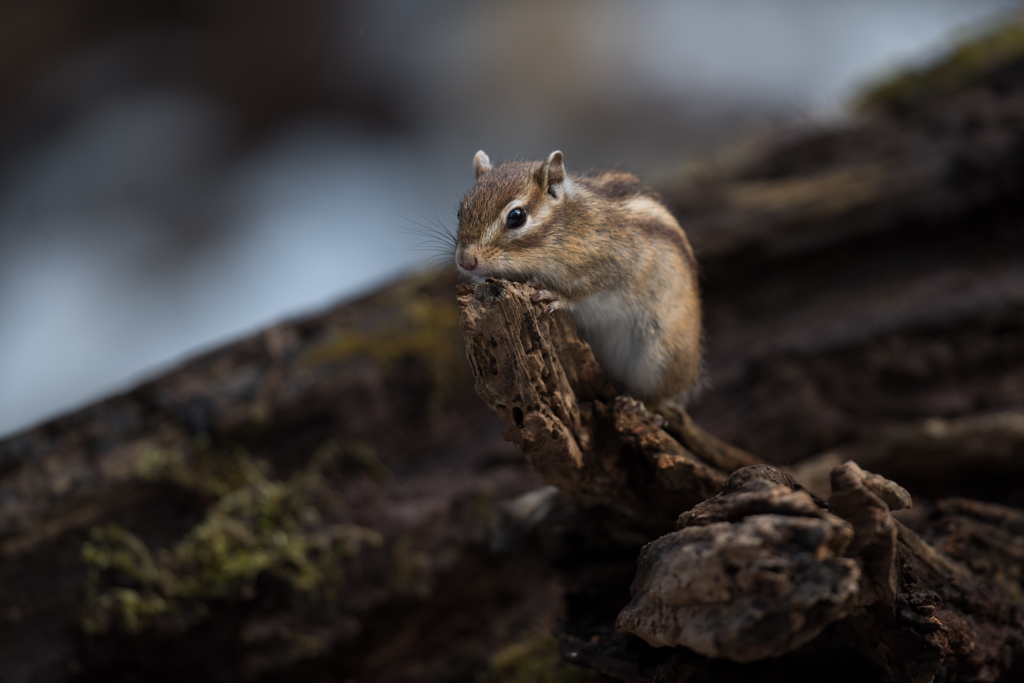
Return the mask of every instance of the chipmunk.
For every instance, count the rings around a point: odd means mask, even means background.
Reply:
[[[459,204],[455,259],[460,272],[476,281],[497,276],[534,286],[533,300],[547,303],[543,313],[566,309],[609,378],[634,397],[652,406],[682,396],[695,387],[700,375],[702,329],[696,258],[683,230],[655,192],[630,173],[615,169],[595,169],[572,175],[566,174],[561,151],[552,152],[544,162],[512,161],[492,167],[488,156],[480,150],[473,159],[476,183]]]

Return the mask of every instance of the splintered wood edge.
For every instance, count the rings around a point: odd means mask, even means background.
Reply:
[[[532,466],[546,482],[571,491],[579,485],[584,465],[582,447],[586,447],[589,437],[583,433],[576,396],[561,362],[559,350],[552,340],[551,319],[537,317],[524,285],[496,281],[489,281],[477,286],[459,285],[457,292],[460,311],[460,324],[467,343],[467,356],[472,369],[478,394],[509,426],[504,436],[521,449]]]
[[[717,493],[723,481],[742,458],[733,457],[728,471],[692,451],[659,426],[655,417],[640,406],[633,411],[613,400],[617,394],[567,314],[541,315],[530,297],[531,287],[501,280],[490,280],[480,285],[460,285],[457,290],[463,332],[478,394],[509,425],[504,436],[518,446],[541,477],[578,501],[609,506],[634,518],[658,519],[670,528],[678,514]],[[728,459],[722,444],[708,445],[706,439],[701,447],[720,462]],[[635,490],[638,481],[646,481],[643,490]],[[699,432],[691,424],[688,433]]]

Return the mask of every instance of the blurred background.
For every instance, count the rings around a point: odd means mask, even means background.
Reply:
[[[0,3],[0,436],[118,390],[191,354],[282,319],[352,296],[422,264],[430,254],[415,250],[417,224],[455,226],[454,206],[472,182],[471,155],[483,147],[493,159],[536,158],[561,148],[570,170],[594,164],[623,164],[655,183],[693,159],[756,134],[842,122],[844,107],[858,89],[900,67],[928,60],[963,32],[976,30],[1017,6],[1006,0],[700,0],[615,3],[601,0],[505,3],[298,0],[294,2],[40,2]]]

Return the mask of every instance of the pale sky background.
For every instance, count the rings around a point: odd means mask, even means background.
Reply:
[[[454,205],[472,182],[471,157],[481,147],[494,159],[541,156],[562,148],[570,170],[594,163],[618,163],[654,177],[693,155],[725,144],[753,128],[803,120],[834,121],[857,89],[900,65],[927,61],[957,36],[1017,5],[998,0],[699,0],[628,3],[588,0],[553,3],[421,3],[409,1],[361,5],[358,37],[347,33],[338,44],[366,55],[364,77],[395,89],[415,121],[405,135],[376,133],[328,116],[293,121],[241,154],[227,154],[231,117],[215,101],[184,91],[129,88],[84,108],[71,124],[30,152],[0,186],[0,436],[129,387],[194,354],[281,320],[357,295],[416,267],[425,254],[407,249],[419,239],[401,232],[424,213],[454,228]],[[74,70],[101,57],[88,55],[64,68]],[[190,248],[181,252],[181,234],[188,234]]]

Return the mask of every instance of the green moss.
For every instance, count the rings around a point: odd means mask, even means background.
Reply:
[[[495,509],[498,502],[494,491],[490,489],[483,489],[478,492],[475,501],[475,515],[484,528],[491,530],[497,522]]]
[[[323,654],[329,649],[330,643],[325,641],[325,639],[317,635],[308,633],[287,631],[284,635],[285,640],[289,641],[288,659],[292,661],[296,661],[304,659],[309,659]]]
[[[491,658],[489,679],[495,683],[580,683],[591,680],[597,680],[595,673],[567,663],[562,660],[557,641],[554,636],[548,633],[537,633],[502,648]]]
[[[205,439],[196,439],[186,462],[183,446],[184,439],[180,438],[166,444],[152,447],[143,455],[136,469],[137,477],[147,481],[163,481],[173,483],[187,490],[205,496],[220,497],[245,486],[263,473],[259,471],[250,471],[266,465],[252,460],[243,449],[213,450]]]
[[[379,482],[387,481],[395,477],[387,465],[380,460],[375,451],[371,446],[362,442],[356,442],[347,446],[343,452],[344,459],[353,461]]]
[[[392,575],[391,579],[393,587],[403,592],[411,593],[425,600],[431,596],[431,589],[429,579],[432,562],[430,555],[414,548],[413,539],[408,535],[403,535],[396,539],[392,546]]]
[[[241,450],[234,451],[218,474],[206,481],[174,450],[155,451],[147,457],[141,470],[149,479],[165,478],[193,491],[221,493],[201,522],[170,548],[153,554],[141,539],[115,524],[93,528],[81,550],[86,569],[84,631],[98,634],[118,627],[132,634],[151,628],[180,631],[208,616],[214,603],[238,600],[255,595],[256,579],[264,574],[281,579],[298,592],[333,599],[346,584],[348,572],[365,546],[382,546],[383,540],[377,532],[350,524],[324,524],[318,502],[331,496],[323,481],[323,469],[337,456],[337,447],[320,447],[306,468],[287,481],[270,480],[264,473],[266,469]]]
[[[987,32],[963,41],[943,57],[923,68],[906,70],[868,89],[855,103],[860,110],[867,110],[895,105],[905,105],[934,93],[948,91],[1024,56],[1024,15],[1018,15]]]
[[[384,366],[393,366],[407,359],[417,360],[430,370],[434,388],[429,403],[431,409],[439,409],[462,377],[467,376],[464,347],[459,326],[459,311],[449,302],[437,302],[427,294],[403,288],[395,296],[400,315],[390,317],[387,322],[368,330],[349,329],[338,331],[328,340],[312,348],[302,360],[307,367],[315,367],[347,360],[357,356],[367,356]]]
[[[436,302],[427,294],[411,294],[400,304],[401,314],[386,324],[370,331],[342,330],[329,341],[310,350],[305,359],[308,364],[317,365],[347,359],[357,355],[368,355],[383,364],[391,364],[409,357],[421,358],[429,361],[447,356],[450,349],[449,341],[459,330],[459,318],[457,310],[449,304]]]

